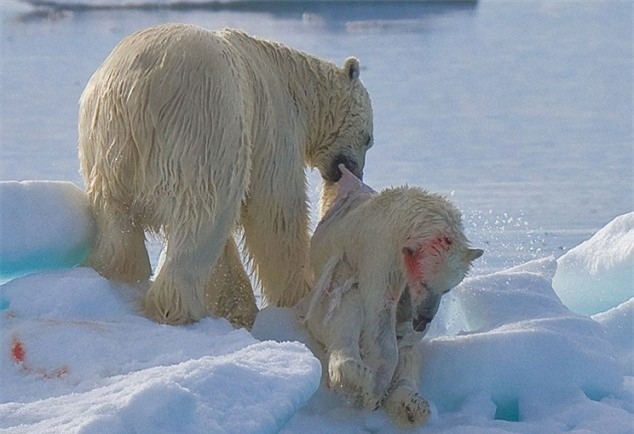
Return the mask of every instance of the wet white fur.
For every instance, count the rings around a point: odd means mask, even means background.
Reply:
[[[239,319],[238,323],[250,324],[256,311],[251,289],[233,240],[236,228],[243,229],[245,247],[270,305],[291,306],[310,291],[308,213],[305,166],[316,167],[324,174],[337,154],[350,155],[363,168],[368,136],[372,135],[372,115],[369,96],[358,78],[359,66],[355,58],[347,59],[343,68],[293,49],[234,30],[210,31],[196,26],[171,24],[142,30],[122,40],[92,76],[80,99],[79,152],[81,168],[98,227],[96,246],[87,263],[107,277],[126,282],[146,282],[152,272],[144,243],[144,231],[162,233],[167,240],[163,264],[146,296],[146,312],[162,322],[181,323],[199,319],[209,312]],[[220,257],[225,272],[211,274]]]
[[[352,175],[346,173],[339,186],[338,196],[315,232],[311,246],[311,263],[317,279],[305,319],[309,331],[324,347],[327,354],[327,373],[330,386],[340,389],[366,407],[372,409],[382,404],[401,426],[423,423],[429,416],[429,405],[418,394],[419,353],[416,344],[423,335],[413,329],[411,316],[397,315],[397,305],[408,284],[408,275],[403,263],[403,248],[414,239],[423,241],[449,235],[453,241],[450,250],[441,252],[443,267],[433,276],[426,276],[427,291],[420,302],[424,303],[426,298],[439,297],[462,280],[469,269],[471,261],[481,254],[480,250],[470,249],[463,233],[460,212],[444,198],[413,187],[390,188],[377,194],[359,181],[350,180]],[[406,307],[415,311],[416,305]],[[402,301],[410,303],[409,297]]]

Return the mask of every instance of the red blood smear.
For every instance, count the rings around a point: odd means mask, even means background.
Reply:
[[[14,337],[12,340],[11,351],[11,356],[13,360],[17,363],[23,363],[25,360],[25,351],[22,344],[18,339]]]
[[[422,280],[423,276],[422,277],[423,272],[421,264],[422,256],[421,258],[422,248],[420,246],[414,251],[407,249],[403,249],[404,257],[403,257],[409,280],[412,282],[418,282]]]

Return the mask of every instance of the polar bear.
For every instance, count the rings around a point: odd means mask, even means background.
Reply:
[[[304,315],[304,321],[310,333],[324,348],[326,353],[325,369],[330,388],[340,389],[366,408],[374,409],[383,404],[388,412],[400,425],[407,426],[425,422],[429,415],[429,405],[418,393],[419,354],[416,346],[437,310],[441,296],[462,281],[474,260],[483,254],[483,250],[470,248],[463,231],[460,212],[444,198],[413,187],[389,188],[377,194],[342,166],[343,177],[336,185],[338,190],[329,209],[316,229],[311,242],[311,262],[317,280]]]
[[[291,306],[310,291],[312,282],[309,267],[309,224],[305,166],[318,169],[325,183],[340,179],[339,163],[361,177],[367,149],[372,145],[372,110],[369,94],[359,79],[360,63],[354,58],[346,59],[342,68],[302,52],[231,29],[212,31],[192,25],[166,24],[139,31],[121,41],[91,77],[80,99],[79,130],[79,159],[98,230],[96,245],[87,263],[106,277],[126,282],[148,281],[151,271],[144,240],[146,230],[161,233],[167,239],[163,263],[145,297],[145,310],[161,322],[180,323],[198,320],[215,307],[217,315],[232,316],[239,323],[250,324],[257,309],[234,239],[236,230],[243,234],[245,247],[269,305]],[[226,272],[212,272],[218,261]]]

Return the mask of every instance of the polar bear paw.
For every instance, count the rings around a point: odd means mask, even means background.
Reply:
[[[203,301],[197,301],[192,291],[179,291],[173,281],[164,279],[160,274],[150,287],[147,293],[142,307],[146,316],[160,323],[165,323],[174,325],[179,324],[184,324],[197,321],[204,317],[206,313]]]
[[[428,402],[424,399],[416,392],[410,388],[405,386],[400,386],[390,393],[385,402],[384,405],[388,413],[400,426],[405,427],[417,425],[425,423],[429,419],[430,413],[430,408]]]
[[[371,410],[376,410],[380,404],[380,399],[373,393],[374,385],[374,375],[371,369],[361,362],[352,358],[347,358],[343,359],[331,359],[329,366],[329,387],[333,389],[339,389],[347,396],[356,400],[355,404],[360,405]]]

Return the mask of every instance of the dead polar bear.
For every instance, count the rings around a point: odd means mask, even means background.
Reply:
[[[389,414],[402,426],[425,422],[429,414],[429,405],[418,393],[419,354],[415,346],[436,312],[441,296],[462,281],[474,260],[482,255],[483,250],[470,248],[463,231],[460,212],[445,198],[411,187],[390,188],[377,194],[341,166],[343,176],[337,184],[338,191],[332,206],[318,226],[312,239],[311,260],[317,280],[304,322],[312,336],[323,345],[327,354],[327,374],[330,387],[339,388],[371,410],[384,403]]]
[[[96,245],[87,262],[106,277],[126,282],[147,281],[151,272],[144,240],[144,231],[162,232],[167,240],[163,264],[145,298],[146,311],[162,322],[181,323],[199,319],[207,313],[206,303],[214,314],[225,316],[239,324],[251,325],[257,309],[250,285],[233,238],[235,228],[242,227],[246,247],[269,304],[290,307],[310,291],[309,238],[305,166],[316,167],[326,183],[340,179],[339,163],[361,176],[367,150],[372,143],[372,111],[369,95],[359,79],[359,64],[355,58],[346,59],[343,68],[285,46],[230,29],[211,31],[191,25],[167,24],[140,31],[124,38],[92,76],[80,99],[79,152],[81,168],[98,227]]]

